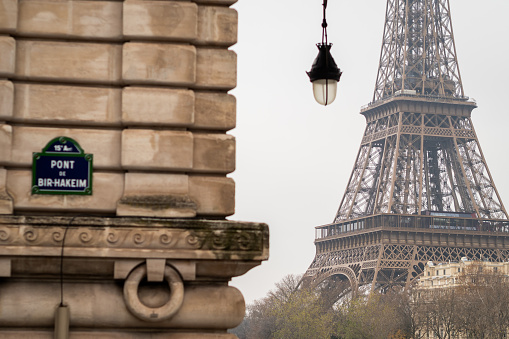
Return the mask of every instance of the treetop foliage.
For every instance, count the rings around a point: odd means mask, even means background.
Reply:
[[[290,275],[285,277],[264,297],[247,306],[247,313],[242,325],[231,331],[241,339],[380,339],[426,338],[430,336],[441,339],[458,338],[507,338],[509,326],[509,278],[497,272],[483,270],[480,265],[472,265],[461,273],[453,287],[425,289],[414,287],[410,289],[394,288],[383,294],[376,292],[364,294],[360,293],[352,297],[349,284],[337,279],[324,282],[313,288],[300,286],[300,276]]]

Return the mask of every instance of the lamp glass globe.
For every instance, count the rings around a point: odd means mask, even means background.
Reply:
[[[333,79],[319,79],[314,81],[313,82],[313,90],[315,99],[318,103],[322,105],[326,105],[330,104],[335,100],[337,91],[337,86],[338,82]]]

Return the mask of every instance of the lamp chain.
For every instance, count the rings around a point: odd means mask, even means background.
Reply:
[[[326,45],[328,41],[327,38],[327,25],[326,16],[327,0],[324,0],[323,3],[323,12],[322,31],[322,45],[324,44]]]

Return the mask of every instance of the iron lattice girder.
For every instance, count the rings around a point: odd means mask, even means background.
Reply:
[[[335,224],[321,226],[316,229],[321,230],[316,239],[317,254],[303,279],[317,283],[333,276],[342,276],[356,286],[370,285],[374,288],[385,289],[395,285],[403,286],[410,284],[422,273],[424,266],[428,261],[439,262],[459,261],[464,258],[501,262],[509,260],[509,220],[493,220],[470,218],[464,218],[385,214],[346,221]]]
[[[459,97],[463,97],[464,95],[456,54],[449,4],[449,0],[388,0],[386,12],[384,32],[377,79],[373,99],[375,101],[394,94],[401,90],[415,90],[418,94],[427,95]]]
[[[463,212],[475,213],[482,218],[507,219],[507,215],[489,171],[470,118],[471,111],[476,107],[475,103],[462,99],[446,98],[431,100],[410,95],[399,95],[381,101],[366,108],[361,112],[367,118],[367,125],[353,171],[335,220],[338,221],[381,213],[398,213],[405,214],[420,213],[425,210]]]

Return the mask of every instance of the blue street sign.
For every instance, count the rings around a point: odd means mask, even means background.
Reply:
[[[85,154],[83,150],[75,140],[64,136],[52,139],[40,153],[33,153],[32,180],[32,194],[65,194],[92,195],[93,154]]]

